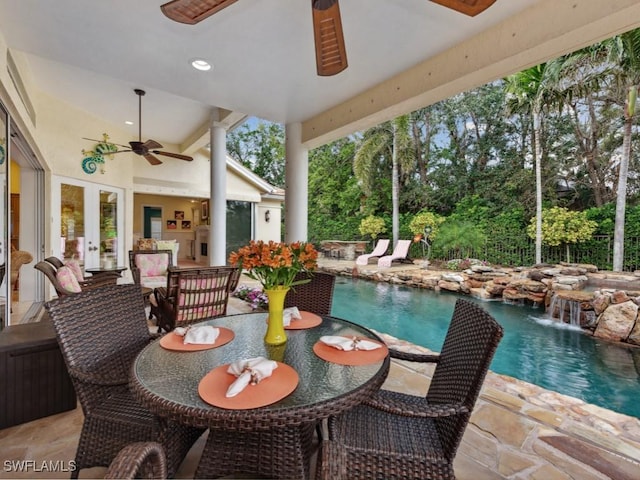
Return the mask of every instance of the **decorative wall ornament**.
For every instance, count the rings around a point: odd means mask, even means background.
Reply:
[[[118,147],[114,144],[108,141],[110,137],[105,133],[102,134],[103,140],[98,142],[92,150],[82,150],[82,154],[84,157],[82,161],[82,168],[85,173],[92,174],[96,172],[100,165],[100,173],[105,174],[105,156],[109,156],[113,153],[117,151]]]

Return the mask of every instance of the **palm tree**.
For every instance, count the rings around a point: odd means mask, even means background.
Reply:
[[[623,144],[618,167],[613,249],[613,271],[622,271],[624,256],[624,236],[628,170],[631,153],[633,118],[635,114],[637,93],[640,82],[640,29],[636,29],[567,55],[557,61],[565,85],[563,91],[557,94],[564,97],[564,101],[568,104],[574,95],[588,96],[597,90],[607,101],[621,106],[623,113]]]
[[[389,122],[385,122],[365,131],[354,157],[354,173],[361,185],[363,192],[367,195],[372,195],[376,188],[376,179],[379,173],[379,167],[387,161],[391,160],[392,184],[392,230],[393,244],[396,244],[399,238],[399,211],[400,173],[401,167],[408,165],[415,150],[411,147],[411,137],[409,133],[409,115],[403,115]]]
[[[606,40],[602,44],[608,54],[608,62],[614,66],[609,72],[612,76],[614,91],[620,92],[618,103],[624,105],[623,114],[623,143],[619,167],[614,230],[613,263],[613,271],[622,271],[624,256],[624,235],[628,170],[631,153],[631,142],[633,122],[636,108],[636,101],[638,89],[640,82],[640,28]]]
[[[549,62],[532,67],[510,76],[505,79],[507,96],[507,112],[512,113],[518,111],[528,113],[531,117],[533,126],[531,139],[535,168],[536,190],[536,225],[535,248],[535,262],[538,264],[542,262],[542,185],[541,164],[544,153],[543,146],[544,127],[543,123],[545,109],[553,102],[557,84],[558,64],[554,62]]]

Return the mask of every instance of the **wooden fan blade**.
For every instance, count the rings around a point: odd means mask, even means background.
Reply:
[[[150,150],[154,149],[163,148],[163,145],[154,140],[148,139],[150,140],[148,140],[142,144],[143,147]]]
[[[475,16],[488,8],[495,3],[496,0],[430,0],[430,1],[470,16]]]
[[[162,161],[161,161],[156,157],[153,155],[149,153],[147,153],[143,155],[146,160],[152,165],[157,165],[162,164]]]
[[[191,161],[194,159],[190,156],[188,156],[180,154],[169,152],[154,150],[153,149],[153,153],[159,155],[163,155],[169,157],[187,161]]]
[[[232,4],[238,0],[174,0],[164,4],[160,7],[164,15],[177,22],[194,25],[212,15],[222,9]]]
[[[348,65],[342,27],[338,0],[312,0],[312,8],[317,68],[318,76],[329,76],[334,75],[346,69]]]

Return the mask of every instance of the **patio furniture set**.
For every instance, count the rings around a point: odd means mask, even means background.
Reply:
[[[60,297],[46,304],[65,362],[85,417],[76,456],[75,479],[80,469],[95,466],[128,467],[132,476],[140,469],[150,475],[173,475],[196,439],[207,429],[208,438],[196,472],[198,479],[237,474],[261,475],[276,478],[309,478],[315,446],[319,445],[317,478],[454,478],[452,463],[503,329],[482,308],[459,299],[440,355],[410,354],[389,350],[375,333],[357,324],[330,316],[335,277],[319,271],[289,293],[286,304],[319,317],[314,327],[290,328],[286,345],[275,347],[263,343],[268,313],[227,315],[226,302],[238,282],[239,270],[229,267],[168,269],[164,287],[155,287],[156,311],[164,335],[149,334],[140,283],[121,285],[111,284]],[[261,357],[277,361],[277,374],[251,387],[239,406],[219,399],[221,384],[230,374],[217,372],[240,358]],[[418,397],[379,389],[387,376],[391,358],[437,364],[427,397]],[[175,347],[176,326],[210,326],[229,334],[221,344]],[[380,349],[373,358],[370,352],[345,352],[331,348],[333,357],[324,357],[317,348],[321,337],[329,335],[378,342]],[[292,382],[280,396],[269,398],[279,382]],[[132,272],[145,264],[131,257]],[[195,307],[188,299],[203,298],[202,306]],[[218,375],[214,383],[203,383],[210,375]]]

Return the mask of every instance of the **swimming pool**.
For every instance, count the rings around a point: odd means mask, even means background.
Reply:
[[[579,328],[567,326],[550,319],[543,311],[526,306],[510,305],[495,301],[489,302],[465,296],[463,297],[481,304],[504,327],[505,333],[490,367],[492,371],[523,380],[553,391],[572,396],[602,407],[640,418],[640,348],[626,347],[598,340],[582,332]],[[456,300],[462,296],[447,292],[439,293],[432,291],[344,277],[337,277],[332,312],[335,316],[351,320],[383,333],[438,351],[443,343]]]

